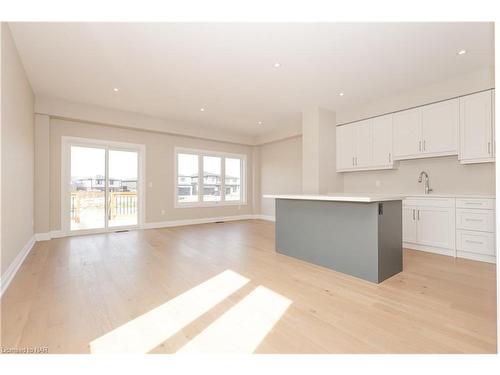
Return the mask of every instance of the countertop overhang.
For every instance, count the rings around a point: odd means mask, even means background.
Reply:
[[[282,199],[301,200],[333,201],[344,202],[360,202],[367,203],[387,201],[402,200],[407,196],[399,194],[347,194],[339,193],[337,194],[319,195],[289,194],[291,195],[271,194],[264,194],[263,197],[266,198]]]

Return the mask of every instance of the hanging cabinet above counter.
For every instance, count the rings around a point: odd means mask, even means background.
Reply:
[[[490,162],[494,162],[494,122],[493,103],[494,89],[477,93],[372,118],[338,126],[336,132],[337,172],[398,168],[397,160],[402,160],[457,155],[460,162],[464,164]]]

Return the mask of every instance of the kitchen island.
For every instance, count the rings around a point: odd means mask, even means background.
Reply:
[[[402,271],[402,202],[403,196],[395,195],[354,195],[341,193],[329,195],[263,195],[264,198],[276,199],[276,249],[279,253],[342,272],[371,282],[378,283]]]

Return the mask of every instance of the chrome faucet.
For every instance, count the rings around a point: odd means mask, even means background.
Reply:
[[[421,171],[418,180],[419,183],[422,183],[422,179],[423,175],[425,177],[424,186],[424,190],[425,194],[428,194],[434,190],[429,186],[429,177],[426,171]]]

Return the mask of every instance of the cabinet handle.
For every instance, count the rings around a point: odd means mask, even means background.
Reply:
[[[427,141],[423,140],[423,149],[425,152],[426,148],[426,142]]]
[[[488,142],[488,154],[492,153],[491,152],[490,150],[491,148],[491,142]]]
[[[355,160],[355,164],[357,167],[358,163],[358,160],[356,155]]]
[[[465,242],[470,243],[482,245],[484,243],[481,241],[465,240]]]
[[[354,155],[352,158],[352,166],[356,165],[354,163]]]
[[[417,219],[419,222],[420,218],[420,211],[418,208],[417,213]]]
[[[391,163],[391,154],[390,152],[388,156],[389,160],[389,163]]]
[[[413,211],[413,219],[415,222],[415,209],[411,210]]]
[[[419,141],[419,151],[422,151],[422,143],[423,142]]]

